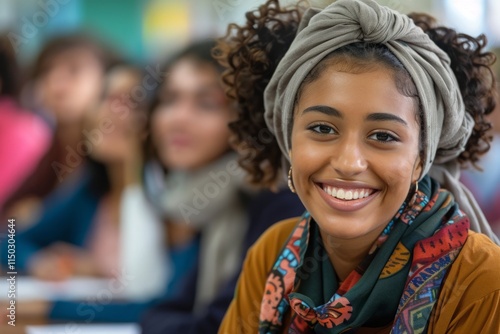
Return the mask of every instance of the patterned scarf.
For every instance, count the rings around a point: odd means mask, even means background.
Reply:
[[[306,211],[285,245],[268,277],[260,311],[259,334],[282,333],[288,322],[285,317],[291,317],[288,333],[350,333],[361,327],[379,327],[392,323],[392,333],[425,333],[431,312],[447,270],[459,253],[467,238],[469,226],[469,219],[458,207],[451,194],[429,177],[425,177],[419,184],[419,189],[408,202],[403,203],[400,209],[379,237],[366,257],[348,276],[344,282],[339,283],[321,241],[317,225]]]

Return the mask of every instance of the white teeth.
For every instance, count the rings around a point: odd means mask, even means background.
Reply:
[[[340,188],[340,189],[334,187],[328,186],[325,185],[323,189],[328,194],[333,197],[344,200],[353,200],[365,198],[369,196],[370,194],[370,190],[366,189],[356,190],[345,190]]]
[[[339,189],[337,192],[337,196],[336,197],[340,199],[345,199],[345,191],[343,189]]]
[[[352,190],[351,192],[350,190],[346,192],[345,194],[345,198],[346,200],[350,200],[354,197],[353,196]]]

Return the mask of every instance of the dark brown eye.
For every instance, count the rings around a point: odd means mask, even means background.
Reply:
[[[388,142],[399,141],[396,137],[386,132],[378,132],[373,134],[368,138],[378,141],[383,142]]]
[[[314,132],[322,134],[333,134],[334,132],[333,128],[327,125],[321,124],[320,125],[316,125],[311,127],[310,130],[312,130]]]

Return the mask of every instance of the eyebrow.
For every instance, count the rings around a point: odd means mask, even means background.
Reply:
[[[394,121],[402,124],[406,126],[408,126],[407,122],[401,118],[393,114],[389,113],[373,113],[369,115],[366,118],[367,121]]]
[[[200,87],[196,87],[194,90],[190,90],[190,94],[191,93],[195,95],[200,95],[213,94],[214,91],[221,91],[223,95],[224,93],[223,88],[217,83],[212,83],[210,84],[204,85]],[[164,90],[163,93],[175,93],[179,91],[180,90],[176,89],[174,85],[167,85]]]
[[[334,116],[342,119],[343,117],[342,113],[339,111],[331,107],[323,105],[318,105],[314,106],[311,106],[303,110],[302,113],[303,114],[310,112],[318,112],[323,113],[330,116]]]
[[[380,122],[385,121],[394,121],[402,124],[408,126],[407,122],[401,118],[393,114],[389,113],[373,113],[368,115],[365,119],[368,121],[376,121]],[[327,115],[337,117],[343,120],[343,114],[336,109],[328,106],[322,105],[318,105],[314,106],[311,106],[303,110],[302,114],[310,112],[318,112],[323,113]]]

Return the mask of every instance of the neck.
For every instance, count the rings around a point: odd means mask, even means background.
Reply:
[[[77,145],[82,138],[82,127],[80,123],[75,122],[73,123],[69,123],[57,128],[55,135],[60,143],[62,143],[64,148],[68,145],[75,150]]]
[[[327,234],[320,230],[321,237],[326,251],[340,281],[344,281],[347,277],[361,262],[367,255],[382,231],[375,231],[367,235],[354,239],[343,239],[334,237]]]
[[[108,163],[106,167],[109,179],[110,185],[109,197],[118,200],[121,196],[124,189],[127,184],[126,179],[126,173],[124,164],[117,162],[112,163]]]
[[[122,192],[125,186],[123,179],[123,169],[119,164],[113,163],[115,164],[110,163],[106,165],[106,171],[108,175],[110,189],[102,199],[100,203],[100,211],[104,211],[107,218],[106,223],[111,224],[115,226],[119,226],[120,220],[120,207]]]

